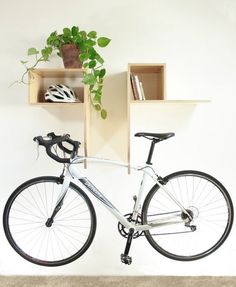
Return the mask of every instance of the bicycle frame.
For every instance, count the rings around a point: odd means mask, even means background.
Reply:
[[[69,187],[70,182],[71,178],[79,180],[82,185],[85,189],[91,193],[101,202],[118,221],[128,229],[132,228],[136,231],[141,231],[148,230],[155,227],[163,225],[168,225],[172,224],[183,223],[183,219],[180,218],[182,212],[186,214],[190,219],[191,217],[183,206],[174,197],[162,183],[158,180],[158,176],[154,170],[151,166],[147,165],[143,167],[137,166],[130,166],[130,168],[134,170],[143,172],[143,174],[138,194],[135,199],[135,204],[133,209],[132,218],[131,222],[123,215],[121,213],[93,184],[75,165],[87,161],[105,163],[123,167],[128,167],[128,164],[112,160],[92,157],[77,157],[72,160],[71,164],[68,164],[65,174],[61,193],[59,197],[58,202],[64,197]],[[147,224],[137,224],[136,220],[141,208],[141,204],[144,190],[146,185],[146,181],[149,176],[160,188],[164,190],[167,195],[172,199],[181,210],[181,212],[173,214],[166,216],[161,219],[151,221]],[[177,216],[181,219],[176,220]]]

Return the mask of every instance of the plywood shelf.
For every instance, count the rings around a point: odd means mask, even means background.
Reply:
[[[165,64],[128,64],[128,82],[133,84],[129,84],[128,99],[132,101],[133,100],[139,100],[143,97],[140,95],[141,89],[143,92],[144,97],[145,95],[145,100],[165,100]]]
[[[81,102],[69,103],[55,103],[43,102],[39,102],[37,103],[30,103],[30,105],[42,107],[47,107],[51,108],[50,107],[54,108],[57,107],[66,108],[77,107],[82,105],[85,104]]]
[[[84,86],[82,82],[83,73],[83,69],[36,69],[29,73],[29,104],[39,104],[41,105],[45,103],[44,95],[50,85],[63,84],[71,87],[74,91],[79,102],[84,102]],[[67,106],[69,103],[61,103],[59,104]],[[46,104],[52,104],[51,102]],[[74,104],[76,103],[71,103]]]
[[[133,104],[165,104],[193,104],[208,103],[211,101],[209,100],[193,100],[188,100],[182,99],[184,100],[131,100],[130,103]]]

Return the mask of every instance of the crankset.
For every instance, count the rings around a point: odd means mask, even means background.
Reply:
[[[129,231],[123,224],[119,222],[118,225],[118,230],[121,235],[125,238],[128,238],[129,232]],[[142,235],[143,235],[143,234],[142,230],[141,232],[139,231],[137,231],[133,233],[133,239],[135,239]],[[130,223],[131,222],[133,221],[132,218],[132,214],[130,213],[125,215],[124,215]],[[141,225],[141,217],[139,214],[136,221],[136,223],[140,223]]]

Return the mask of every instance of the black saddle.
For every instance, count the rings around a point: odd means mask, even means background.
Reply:
[[[150,140],[155,140],[153,141],[159,142],[167,139],[174,136],[176,134],[172,133],[152,133],[140,132],[135,134],[136,137],[142,137],[146,138]]]

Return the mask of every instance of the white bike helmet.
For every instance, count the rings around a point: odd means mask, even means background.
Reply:
[[[50,102],[75,102],[76,100],[75,94],[73,90],[67,86],[62,84],[56,84],[58,85],[53,85],[49,86],[49,87],[44,95],[45,99],[45,101]]]

